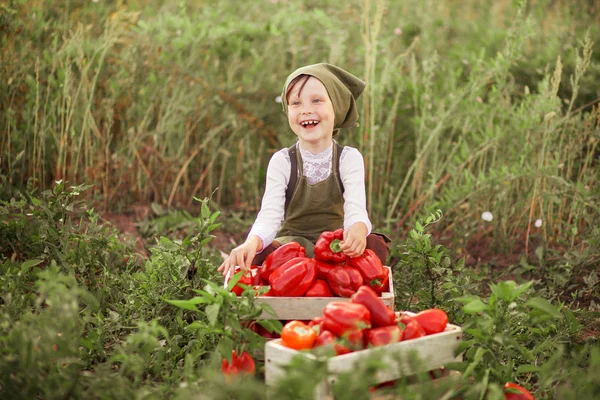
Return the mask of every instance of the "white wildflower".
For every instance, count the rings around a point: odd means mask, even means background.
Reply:
[[[493,220],[493,214],[491,212],[487,211],[486,211],[482,213],[481,217],[484,221],[488,221],[489,222]]]

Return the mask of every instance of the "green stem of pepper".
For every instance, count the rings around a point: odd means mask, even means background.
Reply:
[[[338,253],[342,251],[339,244],[341,240],[337,239],[333,239],[329,247],[334,253]]]

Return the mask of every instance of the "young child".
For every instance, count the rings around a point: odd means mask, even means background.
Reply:
[[[370,233],[372,227],[366,208],[363,157],[357,149],[338,145],[333,138],[340,128],[348,128],[354,126],[358,118],[356,100],[364,89],[366,83],[342,69],[330,64],[323,63],[302,67],[288,76],[282,94],[283,110],[287,113],[289,125],[299,139],[292,147],[282,149],[273,155],[268,165],[265,190],[260,210],[245,242],[232,250],[229,256],[218,269],[225,275],[237,265],[243,268],[262,264],[266,256],[282,244],[292,241],[297,242],[304,246],[309,257],[313,256],[314,243],[323,231],[332,231],[344,227],[344,238],[340,245],[342,251],[350,257],[360,257],[366,248],[371,248],[385,264],[389,249],[388,245],[389,239],[382,235]]]

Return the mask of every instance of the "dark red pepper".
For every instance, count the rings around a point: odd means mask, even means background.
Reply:
[[[352,297],[352,303],[362,304],[369,310],[371,325],[375,328],[388,326],[397,324],[396,315],[393,310],[390,309],[372,289],[367,286],[361,286]]]
[[[359,287],[363,285],[363,278],[359,271],[350,267],[340,267],[333,268],[328,274],[327,281],[330,287],[335,294],[342,297],[350,297],[357,291]]]
[[[403,331],[403,336],[402,340],[404,341],[421,337],[426,336],[426,332],[416,320],[412,317],[406,314],[401,314],[400,322],[405,325],[405,329]]]
[[[383,279],[379,284],[373,282],[370,286],[380,297],[383,292],[389,292],[389,272],[386,267],[383,268],[386,270],[386,274]]]
[[[348,349],[350,352],[363,349],[365,340],[364,333],[369,329],[364,329],[358,330],[352,330],[347,332],[340,338],[340,342],[336,348],[336,353],[340,353],[340,350]],[[342,349],[339,348],[342,347]]]
[[[241,277],[238,281],[236,285],[230,290],[237,295],[241,296],[245,289],[245,288],[240,285],[254,286],[254,281],[253,270],[255,275],[258,271],[256,269],[252,270],[252,269],[248,271],[244,271]],[[238,267],[236,267],[234,274],[238,273],[242,270]]]
[[[318,334],[324,331],[324,329],[323,324],[325,319],[323,316],[319,316],[314,318],[308,322],[308,325],[317,331]]]
[[[294,242],[290,242],[280,246],[267,256],[260,269],[262,278],[267,281],[268,281],[270,274],[281,265],[294,258],[306,256],[305,248],[298,243]]]
[[[326,330],[323,330],[317,337],[314,343],[314,347],[320,347],[328,345],[332,343],[335,343],[336,341],[335,335],[331,332]]]
[[[238,357],[236,350],[232,350],[231,364],[225,357],[222,361],[222,367],[221,365],[222,372],[225,376],[225,380],[229,383],[233,382],[240,374],[254,375],[255,371],[255,363],[252,357],[245,351]]]
[[[505,400],[535,400],[534,396],[525,388],[515,383],[507,382],[504,387],[504,394]]]
[[[366,285],[371,286],[379,286],[388,274],[388,270],[383,266],[378,256],[370,249],[366,249],[361,256],[349,259],[349,264],[360,271]]]
[[[447,325],[448,321],[448,317],[446,313],[440,309],[435,308],[431,309],[428,309],[415,314],[412,318],[417,321],[428,335],[443,332]]]
[[[328,262],[340,263],[346,261],[347,255],[343,253],[339,245],[340,241],[342,241],[344,230],[342,229],[338,229],[334,231],[325,231],[321,233],[314,246],[314,254],[317,259]]]
[[[375,347],[382,346],[398,342],[402,340],[403,334],[402,329],[397,325],[393,325],[391,326],[385,326],[367,330],[366,335],[366,343],[371,347]]]
[[[296,297],[303,296],[313,283],[316,276],[316,268],[314,259],[303,257],[297,257],[280,266],[270,274],[269,281],[272,290],[276,296],[283,296]]]
[[[327,282],[316,278],[312,285],[304,295],[306,297],[333,297],[333,294]]]
[[[323,323],[323,328],[330,331],[339,337],[343,337],[344,335],[354,331],[366,329],[371,327],[369,310],[364,305],[348,302],[332,302],[327,304],[323,310],[323,316],[325,319]]]
[[[280,337],[280,334],[276,331],[271,332],[260,324],[258,322],[256,325],[257,334],[268,339],[275,339]]]
[[[317,279],[326,280],[327,280],[327,276],[329,271],[341,265],[335,264],[322,261],[315,258],[317,270]]]

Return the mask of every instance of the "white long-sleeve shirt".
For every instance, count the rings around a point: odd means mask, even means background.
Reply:
[[[266,176],[266,186],[262,201],[261,208],[248,236],[253,235],[259,236],[263,243],[263,249],[273,242],[284,218],[285,212],[285,195],[291,173],[291,164],[288,149],[284,148],[274,154],[269,163]],[[343,228],[347,229],[357,222],[364,222],[369,234],[372,227],[366,208],[366,200],[364,176],[364,162],[361,153],[353,147],[344,146],[340,158],[340,174],[344,189],[343,195],[344,201],[344,221]],[[303,173],[309,184],[313,185],[326,179],[332,174],[332,147],[318,154],[313,154],[297,145],[303,162]]]

